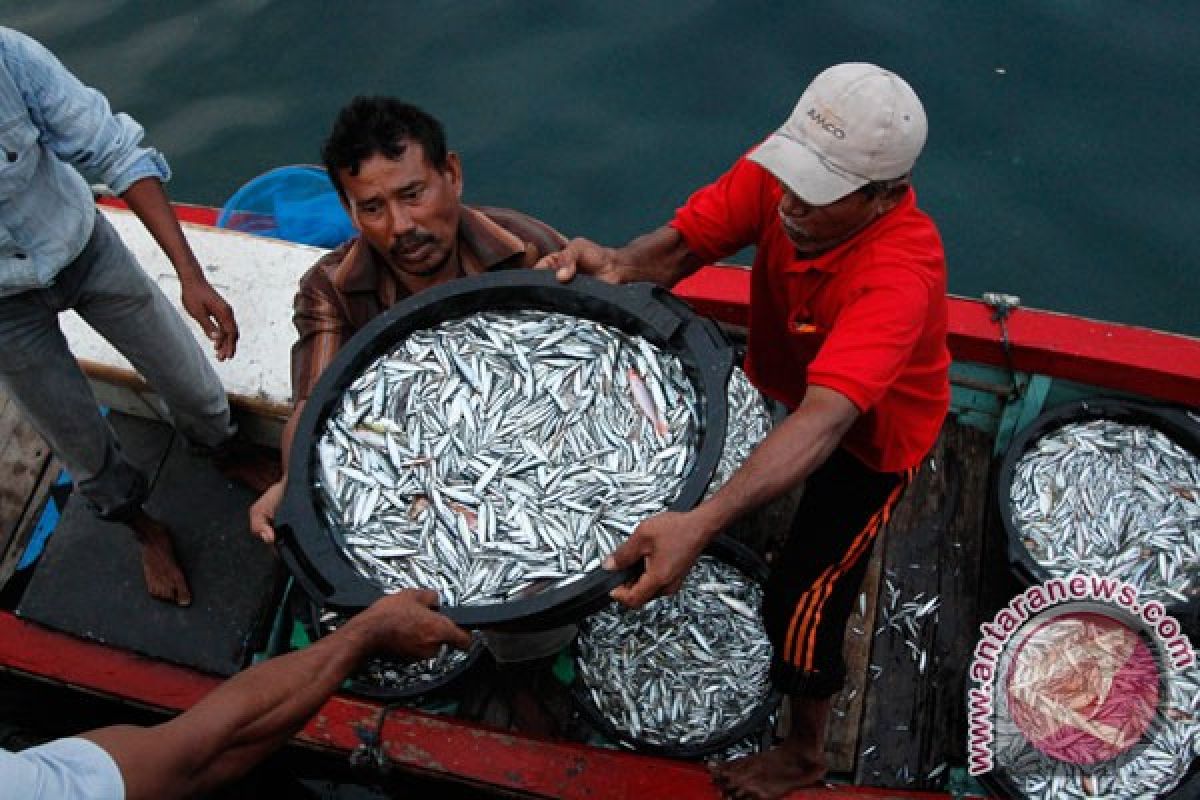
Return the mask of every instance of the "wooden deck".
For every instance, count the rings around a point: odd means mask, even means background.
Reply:
[[[57,463],[40,435],[29,425],[18,407],[4,391],[0,388],[0,589],[14,573],[49,495],[50,489],[59,471]]]

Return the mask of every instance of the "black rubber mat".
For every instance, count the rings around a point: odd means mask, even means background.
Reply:
[[[98,519],[88,510],[78,491],[72,494],[17,610],[23,617],[64,632],[220,675],[230,675],[244,666],[256,646],[278,600],[280,566],[269,549],[248,534],[246,511],[255,496],[249,489],[229,482],[204,458],[191,454],[182,438],[165,425],[113,413],[109,419],[131,461],[144,468],[154,483],[146,511],[171,527],[178,556],[194,594],[191,607],[180,608],[151,598],[145,589],[138,547],[127,527]]]

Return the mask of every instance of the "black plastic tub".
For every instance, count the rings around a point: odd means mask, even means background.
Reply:
[[[770,735],[768,727],[782,700],[782,694],[774,688],[756,709],[737,725],[725,732],[706,741],[688,745],[664,745],[643,740],[617,728],[594,704],[578,671],[571,690],[576,704],[585,719],[606,738],[638,752],[686,760],[700,760],[719,753],[751,737]],[[769,567],[754,551],[728,536],[720,535],[712,541],[704,554],[734,567],[760,584],[765,584]],[[578,656],[573,648],[573,656]]]
[[[382,686],[360,678],[357,673],[346,680],[344,688],[352,694],[385,701],[407,700],[415,703],[449,689],[459,679],[469,673],[485,652],[486,648],[480,636],[475,636],[464,661],[435,679],[402,687],[392,687]],[[310,639],[314,642],[323,636],[323,626],[320,620],[321,610],[306,597],[301,597],[295,611]]]
[[[1128,611],[1114,606],[1088,601],[1076,601],[1046,612],[1027,622],[1015,632],[998,658],[990,703],[989,724],[997,725],[998,704],[995,696],[1008,681],[1012,667],[1013,654],[1019,652],[1024,633],[1063,614],[1089,613],[1107,617],[1120,623],[1149,640],[1155,637],[1150,626]],[[990,771],[977,777],[978,781],[995,796],[1015,800],[1051,800],[1048,794],[1031,795],[1023,792],[1010,767],[997,765]],[[1179,781],[1171,791],[1158,795],[1163,800],[1194,800],[1200,796],[1200,759],[1193,758]],[[1123,762],[1124,755],[1106,761],[1084,766],[1068,766],[1057,762],[1047,773],[1055,769],[1072,769],[1083,775],[1101,776]],[[1155,654],[1159,669],[1159,698],[1167,695],[1172,672],[1166,653]],[[968,710],[983,707],[970,696],[973,690],[984,690],[969,672],[964,677],[966,705]],[[1129,750],[1129,757],[1136,757],[1142,745],[1137,743]],[[1159,723],[1153,721],[1144,736],[1152,735]],[[967,721],[972,730],[978,721],[972,719]],[[994,738],[987,737],[987,746],[992,747]],[[1051,778],[1050,773],[1036,777]],[[1157,714],[1164,714],[1161,705]],[[995,750],[990,752],[995,759]]]
[[[1010,492],[1016,466],[1023,455],[1043,437],[1066,425],[1104,419],[1130,425],[1146,425],[1159,431],[1200,459],[1200,423],[1183,409],[1126,399],[1102,397],[1078,401],[1058,406],[1043,413],[1015,436],[999,465],[994,486],[994,495],[1006,533],[1008,562],[1011,570],[1024,587],[1042,583],[1052,577],[1047,570],[1034,559],[1022,541],[1021,533],[1013,518]],[[1196,642],[1200,636],[1200,600],[1194,598],[1188,602],[1166,604],[1168,612],[1179,621],[1185,632]]]
[[[990,792],[997,797],[1013,800],[1032,800],[1029,796],[1019,790],[1011,778],[1002,772],[994,771],[978,777],[979,782]],[[1200,761],[1196,761],[1178,785],[1171,792],[1159,796],[1161,800],[1197,800],[1200,796]],[[1047,800],[1044,798],[1036,798],[1036,800]]]
[[[364,608],[383,593],[381,588],[354,569],[333,534],[322,522],[313,488],[315,471],[314,444],[345,388],[375,359],[390,350],[412,333],[481,311],[530,309],[563,313],[599,322],[642,337],[678,357],[696,388],[701,410],[700,443],[692,469],[670,509],[689,510],[701,500],[721,456],[727,420],[726,388],[733,362],[733,351],[715,324],[702,318],[666,290],[649,284],[614,286],[583,276],[563,285],[550,271],[514,270],[463,279],[429,289],[398,304],[352,337],[324,372],[305,406],[295,431],[289,466],[289,481],[276,520],[280,553],[295,579],[318,606],[351,611]],[[535,632],[573,622],[605,603],[609,590],[634,577],[633,571],[611,572],[598,568],[572,583],[531,596],[497,604],[447,607],[442,610],[456,623],[468,628]]]

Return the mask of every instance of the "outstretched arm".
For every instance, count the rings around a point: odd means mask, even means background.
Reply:
[[[578,238],[573,240],[561,251],[547,255],[538,262],[537,268],[553,269],[560,281],[569,282],[578,271],[612,283],[625,283],[645,281],[669,287],[699,268],[703,263],[688,247],[682,235],[672,227],[664,226],[633,240],[622,248],[608,248],[586,239]]]
[[[413,660],[433,656],[443,642],[462,649],[470,646],[470,635],[430,608],[437,602],[436,594],[427,590],[410,590],[384,597],[334,633],[303,650],[267,661],[235,676],[177,718],[155,727],[115,726],[82,734],[112,755],[125,781],[127,800],[158,800],[194,796],[240,775],[281,745],[320,708],[347,676],[369,653],[386,650]]]
[[[188,243],[172,210],[161,183],[156,177],[145,177],[134,182],[121,196],[131,209],[139,218],[172,263],[181,283],[183,306],[213,342],[218,360],[226,360],[234,355],[239,334],[233,311],[227,302],[210,284]]]
[[[860,413],[858,408],[845,396],[834,390],[818,386],[810,386],[800,406],[765,438],[723,487],[705,502],[688,512],[666,512],[646,519],[604,565],[609,569],[625,569],[644,557],[646,570],[633,585],[616,588],[612,593],[613,598],[628,606],[640,607],[655,597],[677,591],[687,573],[713,538],[746,513],[771,501],[800,484],[828,458]]]

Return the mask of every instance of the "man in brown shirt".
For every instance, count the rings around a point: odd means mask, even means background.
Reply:
[[[357,97],[340,112],[322,151],[324,164],[359,235],[323,257],[302,277],[294,303],[294,321],[299,337],[292,350],[293,411],[281,437],[284,477],[268,489],[250,508],[251,533],[269,543],[274,541],[273,518],[282,497],[291,442],[301,411],[319,376],[349,338],[376,316],[414,293],[445,282],[491,270],[533,266],[542,256],[560,249],[566,241],[555,229],[514,210],[465,206],[461,201],[463,174],[458,154],[447,151],[441,123],[420,109],[388,97]]]

